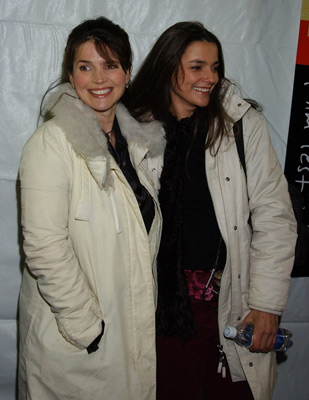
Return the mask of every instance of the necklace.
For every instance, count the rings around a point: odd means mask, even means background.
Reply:
[[[106,132],[104,131],[102,127],[102,130],[109,144],[110,143],[114,149],[116,144],[116,139],[114,135],[111,134],[114,132],[114,129],[110,130],[112,131]]]
[[[112,130],[108,132],[104,131],[103,127],[102,130],[106,137],[107,137],[113,132],[113,128]]]

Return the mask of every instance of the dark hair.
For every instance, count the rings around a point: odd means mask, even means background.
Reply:
[[[62,72],[62,77],[51,84],[43,96],[40,107],[40,113],[38,119],[38,125],[41,116],[46,120],[51,117],[50,110],[46,110],[44,115],[43,107],[46,96],[61,83],[69,82],[69,75],[73,73],[73,65],[76,52],[82,44],[90,40],[94,42],[97,52],[108,62],[112,62],[111,55],[118,59],[122,68],[126,72],[132,68],[132,52],[128,35],[121,27],[104,17],[97,17],[99,18],[86,20],[72,30],[68,37],[63,59]],[[122,98],[122,100],[126,97],[126,91]]]
[[[219,63],[218,70],[219,81],[211,93],[211,100],[206,109],[209,125],[209,133],[207,137],[206,147],[212,148],[217,138],[222,137],[226,130],[224,121],[229,119],[222,105],[222,100],[225,91],[222,86],[225,80],[224,61],[222,47],[220,42],[216,36],[205,28],[200,22],[179,22],[170,27],[159,37],[133,80],[129,92],[129,98],[128,107],[132,115],[140,121],[146,121],[154,118],[162,121],[166,121],[168,117],[171,104],[171,92],[174,76],[178,77],[178,72],[182,70],[181,59],[187,48],[191,43],[199,41],[205,41],[216,44],[218,51],[218,59]],[[205,112],[205,108],[197,111],[197,115]],[[199,116],[196,120],[197,125],[200,119]],[[216,129],[214,122],[216,117]]]
[[[79,47],[84,43],[90,40],[94,42],[97,52],[109,62],[111,62],[111,54],[118,59],[123,70],[126,72],[132,67],[132,53],[128,35],[120,26],[115,24],[111,21],[104,17],[97,17],[99,18],[86,20],[72,30],[68,37],[64,55],[62,82],[69,82],[69,75],[73,73],[73,65],[76,52]]]

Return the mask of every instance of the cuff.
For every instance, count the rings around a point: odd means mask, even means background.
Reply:
[[[99,348],[99,346],[98,345],[104,333],[105,324],[103,320],[102,323],[102,330],[100,334],[87,348],[88,355],[98,350]]]

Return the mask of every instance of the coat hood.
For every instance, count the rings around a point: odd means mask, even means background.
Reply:
[[[234,123],[241,119],[251,106],[252,105],[235,93],[235,85],[227,81],[224,85],[224,86],[228,86],[225,93],[223,100],[223,105],[225,110]],[[231,129],[233,125],[234,124],[231,124]]]

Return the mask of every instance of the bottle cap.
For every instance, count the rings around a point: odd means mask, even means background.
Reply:
[[[224,335],[227,339],[228,338],[232,339],[236,337],[237,333],[237,329],[235,327],[231,326],[226,326],[224,330]]]

